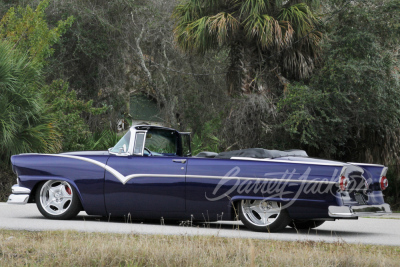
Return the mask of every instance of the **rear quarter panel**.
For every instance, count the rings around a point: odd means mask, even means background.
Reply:
[[[230,219],[234,217],[232,206],[232,201],[249,198],[267,198],[271,200],[280,202],[286,206],[292,218],[323,218],[328,217],[328,206],[338,204],[335,185],[343,166],[312,165],[307,163],[301,164],[290,163],[243,160],[191,158],[188,162],[186,181],[187,198],[186,207],[188,212],[196,211],[195,217],[203,217],[210,220],[219,219]],[[326,181],[330,183],[316,183],[312,181]]]

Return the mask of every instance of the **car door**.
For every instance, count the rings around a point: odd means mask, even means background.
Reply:
[[[133,146],[133,155],[111,155],[106,165],[118,172],[106,172],[105,179],[105,201],[108,214],[118,216],[125,215],[129,213],[133,216],[148,217],[167,217],[172,214],[178,214],[185,211],[185,178],[187,163],[186,159],[169,152],[167,145],[174,145],[176,151],[176,144],[168,144],[164,136],[171,133],[150,130],[136,133],[135,142]],[[175,141],[178,142],[178,136]],[[171,137],[172,141],[175,137]]]

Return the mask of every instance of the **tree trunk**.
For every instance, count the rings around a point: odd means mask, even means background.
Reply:
[[[240,95],[242,91],[242,70],[240,66],[242,61],[243,53],[243,46],[240,42],[236,42],[231,45],[231,47],[229,52],[230,62],[230,66],[228,67],[228,71],[226,75],[227,85],[227,91],[229,96],[231,96]]]

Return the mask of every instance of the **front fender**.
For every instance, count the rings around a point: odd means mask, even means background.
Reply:
[[[33,190],[29,199],[33,200],[38,184],[45,181],[52,180],[56,180],[65,181],[71,184],[77,191],[83,207],[87,214],[94,215],[107,215],[105,207],[104,196],[104,179],[105,169],[101,166],[106,164],[108,159],[108,155],[86,155],[87,161],[82,154],[78,157],[64,156],[48,154],[23,154],[12,157],[12,162],[19,179],[20,186]],[[99,164],[94,164],[89,161],[95,161]]]

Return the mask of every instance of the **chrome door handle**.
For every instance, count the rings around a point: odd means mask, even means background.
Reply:
[[[173,162],[176,163],[184,163],[182,164],[186,163],[186,159],[173,159]]]

